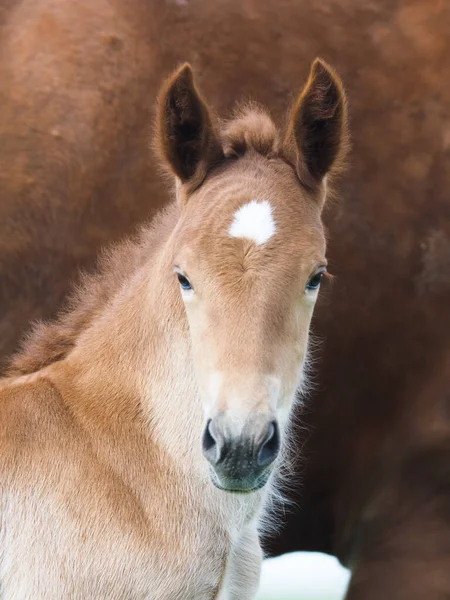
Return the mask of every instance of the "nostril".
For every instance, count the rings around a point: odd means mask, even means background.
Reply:
[[[206,424],[203,434],[202,441],[202,447],[204,455],[210,463],[216,467],[219,463],[223,461],[226,455],[226,444],[220,429],[215,421],[211,419],[209,419]]]
[[[279,451],[280,445],[280,441],[279,428],[277,422],[273,420],[269,425],[266,437],[262,444],[258,454],[257,461],[260,466],[266,466],[274,461]]]
[[[216,441],[211,432],[211,419],[209,419],[206,425],[204,430],[202,442],[202,446],[204,453],[208,453],[216,446]]]

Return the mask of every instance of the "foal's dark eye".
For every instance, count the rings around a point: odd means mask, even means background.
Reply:
[[[187,278],[179,273],[177,273],[177,277],[181,287],[184,290],[189,290],[193,289],[191,284]]]
[[[306,290],[314,291],[318,289],[321,283],[325,270],[326,269],[322,269],[314,274],[309,280],[306,286]]]

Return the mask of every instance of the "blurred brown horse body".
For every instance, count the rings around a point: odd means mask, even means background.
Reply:
[[[288,515],[285,531],[270,544],[273,552],[304,549],[331,552],[354,568],[348,598],[447,598],[450,593],[450,510],[450,82],[450,5],[440,0],[376,0],[271,1],[231,0],[227,3],[181,0],[163,3],[140,0],[32,0],[3,0],[0,6],[0,347],[3,358],[12,352],[33,318],[54,316],[79,266],[91,267],[101,246],[126,234],[169,198],[148,151],[150,110],[161,79],[175,64],[188,59],[204,77],[202,89],[223,114],[242,94],[274,107],[274,118],[280,118],[290,97],[306,78],[307,65],[316,54],[330,61],[339,70],[348,91],[354,151],[351,169],[341,188],[345,201],[328,210],[330,271],[337,276],[332,290],[324,290],[315,318],[315,330],[323,341],[318,357],[315,392],[301,418],[307,427],[298,428],[299,468],[292,497],[303,508]]]

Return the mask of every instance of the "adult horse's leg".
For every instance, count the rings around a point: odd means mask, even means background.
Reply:
[[[352,570],[352,577],[346,600],[424,600],[448,600],[450,593],[449,502],[448,495],[432,492],[428,498],[422,497],[415,506],[408,506],[412,514],[398,514],[393,511],[389,516],[385,515],[380,521],[376,520],[360,532],[361,542],[356,564]]]
[[[400,438],[403,449],[391,457],[391,465],[386,465],[386,480],[363,511],[361,520],[353,529],[351,544],[348,555],[354,562],[347,600],[445,600],[450,598],[450,428],[442,413],[445,404],[433,397],[433,391],[448,385],[445,368],[425,390],[423,396],[428,399],[426,413],[420,402],[415,406],[411,403],[409,431]],[[411,448],[407,440],[416,439],[416,445]]]
[[[350,587],[345,600],[408,600],[447,600],[450,596],[449,578],[444,575],[448,570],[448,566],[444,562],[440,554],[430,556],[425,552],[423,558],[411,559],[409,549],[405,549],[402,556],[400,549],[396,549],[396,555],[391,557],[385,556],[370,560],[363,558],[360,566],[353,571]]]

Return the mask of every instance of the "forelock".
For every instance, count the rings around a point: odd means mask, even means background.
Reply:
[[[223,124],[221,133],[224,150],[226,156],[244,156],[250,149],[264,156],[268,157],[277,155],[280,145],[279,136],[275,125],[268,113],[260,106],[254,103],[248,103],[239,107],[235,112],[233,118]]]

